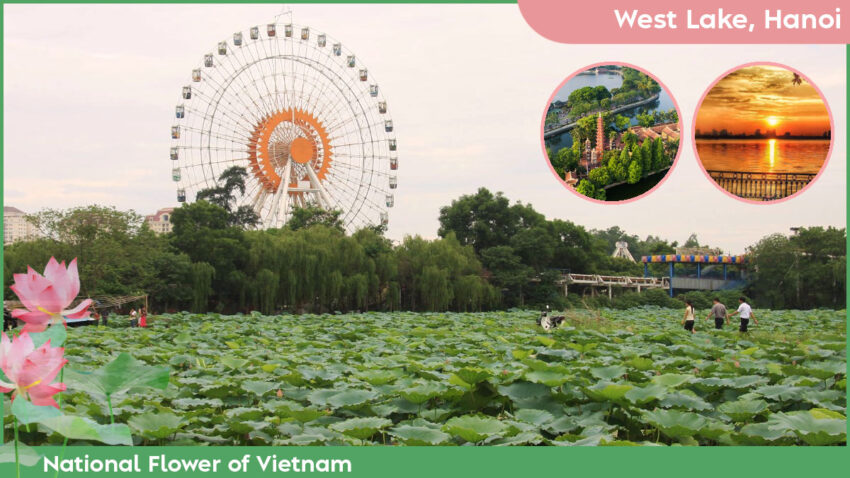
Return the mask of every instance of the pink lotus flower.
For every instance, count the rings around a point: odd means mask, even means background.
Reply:
[[[4,332],[0,337],[0,368],[11,383],[0,380],[0,392],[4,393],[13,392],[12,399],[22,396],[36,405],[59,407],[52,396],[66,389],[65,383],[51,383],[67,361],[64,357],[64,347],[50,347],[49,340],[36,350],[28,332],[23,332],[20,336],[10,339]]]
[[[76,259],[72,260],[66,269],[64,261],[60,264],[52,256],[45,269],[44,276],[40,275],[29,266],[26,274],[17,274],[13,276],[15,283],[9,288],[16,293],[26,309],[16,309],[12,311],[12,316],[26,322],[23,331],[28,332],[42,332],[53,322],[64,322],[64,317],[76,319],[88,317],[90,313],[87,309],[93,300],[86,299],[72,309],[66,310],[77,296],[80,288]]]

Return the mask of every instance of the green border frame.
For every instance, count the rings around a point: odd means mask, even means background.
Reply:
[[[177,474],[169,472],[133,473],[138,476],[174,477],[179,476],[236,476],[253,477],[268,476],[272,471],[261,471],[255,458],[276,455],[280,460],[294,457],[315,459],[349,459],[353,470],[344,476],[383,477],[445,477],[554,475],[559,476],[569,475],[626,477],[643,476],[655,478],[672,477],[726,477],[749,476],[792,477],[831,473],[846,474],[850,456],[849,447],[713,447],[707,450],[694,447],[506,447],[213,447],[71,447],[65,454],[66,458],[84,457],[125,459],[138,455],[144,471],[149,456],[165,454],[168,459],[217,458],[223,461],[218,473],[185,472]],[[291,0],[285,3],[313,3],[328,4],[359,3],[508,4],[516,0],[469,0],[463,1],[441,0],[420,1],[412,0],[369,0],[360,2],[340,0]],[[34,3],[39,4],[81,3],[235,3],[217,0],[168,2],[164,0],[140,1],[86,1],[80,2],[3,0],[4,4]],[[226,465],[229,460],[239,459],[251,454],[251,461],[247,472],[228,472]],[[42,470],[43,461],[36,467],[22,469],[22,476],[50,476]],[[52,456],[58,454],[60,447],[36,447],[40,453]],[[0,464],[3,478],[12,476],[14,464]],[[850,73],[850,45],[846,45],[845,83]],[[120,476],[125,473],[86,473],[81,476]],[[845,139],[850,136],[850,126],[845,115]],[[282,3],[269,0],[260,0],[249,3],[264,4]],[[4,10],[0,15],[0,35],[3,31]],[[3,72],[3,52],[0,52],[0,76]],[[0,132],[0,144],[4,141],[5,129]],[[4,98],[0,98],[0,108],[4,107]],[[845,181],[850,184],[850,169]],[[846,270],[847,279],[850,283],[850,270]],[[82,474],[64,472],[63,476]],[[850,95],[846,105],[850,110]],[[4,176],[0,169],[0,182]]]

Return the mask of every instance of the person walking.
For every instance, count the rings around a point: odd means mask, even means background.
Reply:
[[[140,308],[140,317],[139,326],[143,328],[147,327],[147,313],[146,308],[142,308],[141,310]]]
[[[684,325],[684,329],[692,333],[694,332],[695,314],[693,305],[691,301],[687,299],[686,303],[686,307],[682,323]]]
[[[133,327],[137,327],[137,313],[135,309],[131,309],[130,314],[130,326]]]
[[[751,306],[747,302],[745,297],[741,296],[739,299],[739,305],[738,309],[734,312],[727,316],[730,317],[740,314],[740,323],[739,332],[748,332],[748,324],[751,317],[754,321],[754,324],[757,326],[758,322],[752,311]]]
[[[719,330],[723,329],[724,321],[729,322],[729,319],[727,314],[727,310],[724,304],[721,303],[719,298],[715,297],[713,300],[713,305],[706,319],[706,320],[710,320],[714,316],[715,325],[715,329]]]

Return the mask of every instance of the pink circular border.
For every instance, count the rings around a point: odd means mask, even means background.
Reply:
[[[679,161],[683,148],[682,141],[683,119],[681,110],[675,98],[668,87],[654,75],[643,68],[626,62],[608,61],[606,62],[599,62],[586,66],[575,71],[564,79],[554,90],[547,101],[541,122],[541,144],[545,161],[551,172],[565,188],[573,194],[583,199],[599,204],[613,205],[624,204],[638,200],[650,194],[659,188],[670,176]],[[555,96],[567,82],[579,74],[592,68],[607,65],[612,65],[628,67],[639,71],[653,78],[665,91],[671,99],[677,112],[680,135],[679,147],[671,167],[660,181],[648,191],[635,197],[618,201],[604,201],[589,197],[579,193],[565,182],[556,172],[546,151],[544,133],[545,121],[548,108],[552,103]]]
[[[833,114],[824,94],[816,84],[807,76],[793,68],[777,62],[763,61],[755,61],[736,66],[724,72],[709,85],[702,95],[695,110],[693,118],[691,132],[692,148],[699,167],[709,182],[726,195],[734,199],[749,205],[773,205],[781,203],[796,197],[808,190],[821,176],[829,163],[835,142],[833,136],[835,131]],[[761,65],[779,67],[798,74],[812,86],[819,95],[828,113],[830,124],[830,146],[821,168],[812,180],[800,190],[793,194],[784,198],[768,201],[757,201],[745,199],[731,193],[720,186],[707,172],[698,154],[695,135],[697,117],[706,96],[719,82],[731,73],[747,67]]]

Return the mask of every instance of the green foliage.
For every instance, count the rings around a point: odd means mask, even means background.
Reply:
[[[52,406],[28,435],[28,444],[61,444],[61,432],[80,440],[128,444],[130,429],[137,444],[291,445],[296,444],[356,445],[369,444],[441,445],[531,443],[547,445],[625,440],[637,443],[719,445],[833,445],[846,443],[846,329],[845,311],[756,310],[760,323],[744,338],[735,329],[716,331],[701,318],[695,335],[680,329],[681,308],[638,307],[625,310],[566,311],[566,323],[549,334],[534,324],[538,311],[467,313],[380,313],[325,315],[228,316],[184,313],[153,317],[148,329],[69,329],[68,359],[79,369],[112,370],[105,381],[78,381],[78,373],[66,372],[67,391],[63,393],[63,405],[78,417],[56,419]],[[116,418],[130,426],[112,435],[107,410],[101,402],[105,390],[111,390]],[[106,364],[113,359],[99,350],[124,349],[140,359],[124,368]],[[179,363],[191,346],[191,361],[170,373],[161,363]],[[17,399],[15,414],[27,403]]]
[[[52,255],[58,260],[68,262],[77,257],[80,277],[81,295],[105,294],[132,295],[145,291],[156,281],[156,277],[169,261],[175,259],[175,255],[167,250],[164,240],[151,232],[142,222],[142,217],[131,211],[119,211],[112,207],[89,206],[69,209],[64,211],[47,209],[28,217],[47,238],[12,244],[4,248],[4,282],[8,287],[12,282],[12,274],[26,272],[27,264],[40,269]],[[5,298],[14,298],[14,294],[6,288]]]
[[[149,366],[131,356],[130,354],[123,352],[103,367],[92,372],[86,371],[78,371],[71,369],[65,374],[65,378],[90,393],[96,393],[106,397],[125,392],[132,388],[141,387],[160,389],[166,388],[169,382],[170,368],[163,366]]]
[[[655,118],[652,114],[641,113],[637,114],[638,124],[643,127],[649,127],[654,126],[655,122]]]
[[[245,180],[249,177],[245,167],[233,166],[223,171],[219,177],[216,186],[200,190],[196,196],[196,201],[206,201],[228,211],[228,225],[240,227],[253,227],[260,223],[260,219],[250,206],[240,206],[234,209],[234,205],[237,199],[237,191],[240,196],[245,194],[246,188]]]
[[[278,296],[279,276],[270,270],[263,268],[257,274],[255,280],[255,288],[257,296],[257,300],[260,311],[266,314],[270,314],[274,311],[277,297]]]
[[[653,140],[652,147],[652,170],[659,170],[665,167],[671,163],[670,159],[666,155],[664,148],[664,144],[661,138],[659,137]]]
[[[296,207],[292,210],[292,214],[287,222],[286,227],[293,231],[317,225],[320,225],[343,232],[344,229],[341,217],[343,211],[337,210],[326,210],[314,205],[308,205],[304,207]]]
[[[630,165],[628,169],[628,184],[634,184],[641,180],[643,174],[643,170],[640,161],[633,161]]]
[[[597,188],[594,183],[587,179],[582,179],[576,187],[576,192],[583,195],[592,198],[596,196]]]
[[[62,411],[52,406],[37,406],[22,398],[14,400],[12,407],[12,413],[17,419],[19,423],[24,425],[39,424],[49,430],[57,433],[68,439],[98,442],[110,445],[133,445],[129,428],[123,424],[117,424],[101,425],[89,418],[69,415],[64,415]],[[0,463],[4,462],[0,458]]]
[[[567,171],[573,171],[577,169],[579,162],[580,155],[574,148],[561,148],[554,157],[550,156],[553,167],[562,179]]]
[[[611,178],[608,170],[606,166],[602,166],[597,168],[590,171],[588,175],[590,181],[594,183],[597,188],[603,187],[611,182]]]
[[[295,211],[298,219],[284,228],[265,231],[246,230],[230,224],[228,210],[204,200],[186,204],[172,212],[173,232],[159,237],[140,224],[138,215],[96,207],[38,213],[36,220],[51,238],[12,244],[4,250],[4,277],[9,285],[14,274],[46,262],[50,255],[68,261],[78,255],[83,296],[149,294],[151,310],[184,310],[229,312],[274,311],[321,312],[361,310],[476,311],[523,305],[582,305],[573,297],[564,297],[560,271],[637,276],[642,274],[642,265],[610,257],[617,241],[625,241],[634,257],[673,253],[676,244],[654,236],[639,238],[617,227],[591,231],[567,221],[547,219],[528,204],[510,202],[504,195],[481,188],[475,194],[462,196],[440,210],[440,239],[432,241],[413,236],[394,246],[378,228],[364,228],[348,236],[340,227],[338,213],[309,208]],[[845,307],[845,229],[804,228],[796,236],[769,236],[750,248],[751,265],[745,291],[757,305],[800,308]],[[607,164],[590,172],[590,179],[581,180],[577,189],[591,198],[605,199],[602,183],[639,178],[660,154],[666,165],[670,160],[664,144],[657,140],[606,154]],[[670,300],[656,290],[637,296],[630,294],[588,302],[620,308],[649,304],[671,306]],[[678,299],[693,299],[702,310],[715,293],[689,292]],[[649,264],[649,275],[660,276],[669,273],[664,264]],[[734,305],[736,291],[720,291],[723,302]],[[574,158],[577,148],[561,149],[558,156]],[[677,275],[687,269],[677,266]],[[7,288],[7,299],[15,295]]]
[[[761,303],[768,306],[781,308],[843,307],[845,303],[846,279],[846,229],[812,227],[800,229],[796,234],[789,237],[777,234],[766,237],[750,248],[749,252],[753,267],[751,294]]]
[[[473,195],[465,195],[452,201],[451,205],[442,207],[439,216],[440,227],[438,233],[441,237],[445,237],[452,231],[461,245],[471,245],[476,253],[490,247],[506,244],[521,226],[544,223],[544,216],[521,204],[511,205],[509,200],[501,193],[493,194],[485,188],[481,188]]]
[[[192,309],[197,312],[206,311],[208,306],[210,296],[213,292],[212,285],[215,274],[215,268],[211,265],[205,262],[198,262],[191,265],[192,288],[193,294]]]

